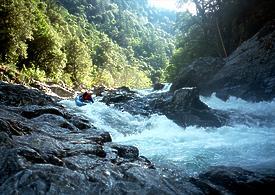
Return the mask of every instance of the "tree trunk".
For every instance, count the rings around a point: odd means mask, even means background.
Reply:
[[[224,43],[221,33],[220,29],[217,18],[216,20],[216,23],[217,29],[219,36],[220,40],[224,53],[224,57],[227,57],[227,53]]]

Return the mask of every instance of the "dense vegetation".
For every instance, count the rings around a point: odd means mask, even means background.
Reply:
[[[225,57],[229,55],[234,50],[244,41],[252,36],[267,22],[275,18],[275,0],[249,0],[251,1],[243,0],[178,0],[182,3],[189,1],[192,1],[196,6],[197,12],[196,16],[189,13],[183,12],[179,14],[176,24],[179,34],[177,41],[176,50],[172,60],[171,66],[167,68],[170,79],[171,81],[176,76],[182,67],[200,57],[210,56]]]
[[[0,4],[0,62],[16,69],[23,73],[23,80],[28,81],[33,78],[44,81],[64,82],[69,85],[77,87],[83,85],[90,87],[96,84],[103,84],[109,86],[119,86],[126,85],[132,87],[144,87],[150,85],[151,81],[162,78],[162,70],[168,65],[174,49],[173,38],[171,27],[175,18],[175,13],[153,10],[148,7],[147,0],[143,2],[132,0],[13,0],[6,0]]]
[[[177,75],[183,66],[190,63],[197,58],[207,56],[213,56],[226,57],[243,42],[257,32],[265,23],[274,18],[275,12],[275,1],[269,0],[178,0],[182,3],[190,1],[196,5],[197,14],[193,15],[188,12],[177,13],[177,21],[175,12],[160,10],[149,7],[147,0],[15,0],[6,0],[0,4],[0,63],[19,71],[21,80],[29,83],[33,79],[45,81],[51,81],[77,87],[82,86],[90,87],[94,85],[103,84],[109,86],[145,87],[156,81],[166,79],[172,81]]]

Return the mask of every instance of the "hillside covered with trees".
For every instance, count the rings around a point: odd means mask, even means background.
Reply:
[[[175,13],[167,11],[153,10],[145,0],[143,2],[132,0],[21,0],[8,0],[1,3],[0,8],[0,48],[1,64],[18,70],[23,73],[20,79],[28,83],[31,77],[43,81],[51,81],[77,87],[81,84],[89,88],[93,85],[102,84],[110,87],[126,85],[130,87],[144,87],[149,86],[151,82],[157,79],[162,79],[163,70],[169,63],[174,47],[172,26],[175,20]]]

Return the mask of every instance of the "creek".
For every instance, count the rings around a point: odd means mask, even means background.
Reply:
[[[93,125],[99,129],[110,132],[113,141],[127,145],[133,145],[139,148],[140,155],[145,156],[159,167],[172,168],[185,173],[191,176],[197,175],[211,166],[223,165],[228,166],[235,166],[253,170],[275,168],[275,100],[268,102],[260,102],[254,103],[245,101],[231,96],[227,101],[222,101],[213,94],[211,97],[200,97],[201,100],[213,109],[222,110],[230,113],[230,123],[225,126],[217,128],[211,127],[205,128],[194,126],[189,126],[185,128],[179,126],[165,116],[155,114],[147,117],[138,115],[134,115],[118,110],[112,106],[108,106],[96,100],[94,104],[81,107],[77,107],[74,101],[67,100],[61,101],[62,104],[75,113],[88,117],[91,121]],[[156,93],[150,89],[137,91],[140,96],[145,96],[151,93]],[[170,86],[166,86],[165,89],[157,93],[168,91]]]

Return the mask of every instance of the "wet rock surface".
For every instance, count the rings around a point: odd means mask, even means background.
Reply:
[[[102,102],[106,103],[108,105],[112,104],[117,103],[125,102],[132,99],[136,96],[136,94],[133,90],[132,92],[128,87],[121,87],[113,90],[109,90],[105,92],[107,93],[103,96]]]
[[[231,167],[218,166],[210,168],[207,172],[201,174],[196,178],[192,178],[190,181],[195,185],[202,189],[203,193],[208,194],[275,194],[275,188],[274,186],[275,182],[275,175],[267,174],[261,174],[245,170],[238,167]]]
[[[196,60],[189,65],[183,68],[173,83],[170,89],[172,91],[185,87],[197,87],[201,93],[202,90],[203,91],[208,88],[207,84],[222,67],[224,66],[225,62],[222,58],[208,57],[203,57]]]
[[[161,90],[166,86],[164,84],[160,83],[156,83],[153,85],[153,89],[156,90]]]
[[[175,122],[179,125],[184,127],[192,125],[200,126],[205,127],[219,127],[227,123],[228,119],[227,113],[216,110],[210,109],[207,105],[200,101],[199,96],[199,92],[197,88],[184,88],[177,90],[173,93],[169,92],[151,94],[146,96],[140,97],[137,96],[133,98],[126,102],[118,102],[115,106],[122,110],[136,115],[138,114],[146,116],[153,114],[163,114]]]
[[[214,91],[219,98],[226,99],[230,96],[235,96],[247,100],[253,101],[272,100],[275,96],[275,19],[266,25],[256,34],[250,39],[243,43],[228,57],[223,60],[218,58],[200,58],[184,68],[179,76],[172,85],[171,90],[174,91],[182,87],[198,87],[201,95],[211,95]]]
[[[0,194],[127,194],[212,194],[212,192],[219,194],[226,192],[231,193],[242,193],[251,192],[251,185],[256,190],[266,192],[273,192],[274,187],[274,177],[259,174],[251,173],[241,169],[219,168],[191,179],[182,173],[156,167],[145,157],[139,155],[138,147],[127,146],[111,142],[111,134],[102,131],[93,126],[88,119],[81,116],[77,116],[67,111],[48,96],[36,90],[28,89],[22,86],[15,86],[0,82],[1,105],[0,110],[0,152],[1,156],[0,163]],[[198,107],[206,109],[204,105],[198,103]]]

